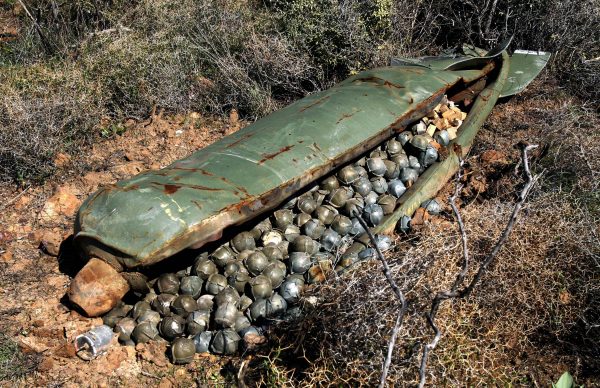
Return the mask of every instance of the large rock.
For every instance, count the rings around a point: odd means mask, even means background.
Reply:
[[[68,291],[68,296],[71,302],[77,305],[90,317],[95,317],[107,312],[116,306],[129,289],[129,285],[125,279],[111,266],[100,259],[92,258],[82,269],[73,280]]]
[[[58,188],[55,194],[46,201],[39,215],[39,220],[44,223],[50,223],[61,222],[63,217],[70,217],[74,216],[81,203],[71,188],[64,186]]]

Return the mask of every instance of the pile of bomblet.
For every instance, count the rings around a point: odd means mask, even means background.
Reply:
[[[375,257],[376,252],[356,216],[360,215],[372,227],[379,225],[387,215],[394,211],[398,200],[429,166],[438,160],[438,150],[449,145],[451,135],[444,128],[432,130],[429,124],[442,117],[442,111],[458,109],[445,99],[431,114],[351,164],[326,177],[307,191],[286,203],[270,217],[261,221],[249,230],[241,232],[213,251],[200,254],[192,266],[176,273],[166,273],[151,282],[153,289],[133,306],[122,303],[104,316],[103,321],[117,333],[122,344],[133,345],[163,338],[171,343],[171,356],[174,363],[190,363],[196,353],[210,352],[222,355],[233,355],[243,346],[246,350],[264,338],[264,328],[269,319],[294,319],[302,316],[298,304],[305,284],[322,282],[332,270],[341,271],[357,262]],[[383,252],[391,247],[390,237],[376,234],[376,243]],[[422,204],[430,214],[440,213],[440,205],[433,199]],[[406,233],[410,227],[410,217],[404,215],[396,227]]]

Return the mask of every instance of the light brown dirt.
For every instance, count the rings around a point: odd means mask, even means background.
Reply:
[[[76,252],[70,251],[58,257],[60,247],[69,246],[74,216],[81,202],[101,185],[111,184],[145,170],[163,167],[222,137],[224,133],[236,131],[242,124],[235,115],[231,121],[208,120],[195,113],[186,116],[164,117],[160,114],[143,123],[127,122],[128,130],[121,136],[117,135],[98,143],[80,155],[58,155],[55,164],[63,169],[57,178],[40,187],[21,189],[0,186],[0,293],[2,300],[0,308],[0,331],[11,337],[23,350],[42,354],[36,371],[18,380],[17,384],[25,386],[57,385],[66,386],[109,386],[121,384],[129,386],[153,385],[168,386],[189,386],[200,376],[203,380],[218,370],[221,361],[198,356],[199,360],[191,370],[171,365],[167,359],[165,342],[131,347],[113,346],[105,356],[91,362],[86,362],[76,357],[72,343],[75,336],[101,323],[101,318],[88,319],[69,309],[63,302],[71,278],[62,267],[65,263],[78,261]],[[68,170],[74,161],[85,161],[91,171],[81,177]]]

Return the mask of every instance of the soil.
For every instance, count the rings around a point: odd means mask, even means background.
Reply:
[[[64,296],[79,262],[77,253],[71,245],[70,237],[72,233],[74,216],[81,202],[101,186],[135,175],[145,170],[161,168],[241,127],[235,115],[228,121],[205,119],[195,112],[186,116],[164,117],[160,114],[154,115],[146,122],[136,123],[132,121],[125,123],[127,130],[123,135],[117,135],[96,144],[82,155],[59,154],[54,163],[61,169],[56,177],[42,186],[17,189],[13,187],[0,187],[0,269],[2,304],[0,308],[0,331],[13,339],[24,352],[39,354],[37,370],[18,380],[21,385],[104,386],[119,384],[137,386],[146,384],[164,386],[192,386],[198,377],[208,382],[226,360],[199,356],[193,368],[172,365],[168,360],[166,343],[153,343],[132,347],[112,346],[106,355],[92,362],[81,361],[75,354],[73,344],[74,337],[101,323],[101,318],[88,319],[70,308]],[[85,160],[89,171],[86,175],[79,176],[70,171],[76,159]]]

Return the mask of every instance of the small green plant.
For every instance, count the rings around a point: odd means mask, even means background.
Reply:
[[[39,362],[39,357],[37,354],[31,355],[25,355],[14,341],[4,334],[0,332],[0,381],[13,380],[34,370],[37,366]]]
[[[115,136],[116,135],[122,135],[126,130],[126,129],[122,124],[118,123],[112,123],[100,129],[100,133],[103,138],[111,138]]]
[[[569,388],[584,387],[582,386],[577,386],[574,381],[573,377],[571,376],[569,372],[564,372],[563,374],[555,384],[553,382],[552,387],[555,388]]]

